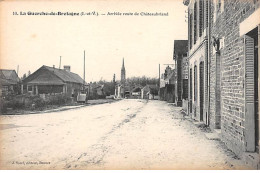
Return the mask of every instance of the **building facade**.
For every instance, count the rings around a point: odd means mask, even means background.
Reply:
[[[194,119],[198,121],[202,121],[209,126],[208,104],[207,100],[208,90],[207,83],[208,85],[208,78],[207,74],[208,68],[208,36],[209,38],[208,30],[209,26],[208,25],[208,12],[209,0],[184,0],[184,4],[188,6],[188,48],[189,70],[189,78],[188,82],[189,90],[188,98],[189,102],[188,103],[189,115]]]
[[[18,94],[20,93],[19,86],[20,79],[17,74],[15,70],[0,69],[0,96],[5,96],[11,94]]]
[[[159,95],[159,99],[162,100],[172,103],[175,103],[175,96],[176,78],[176,70],[174,67],[172,70],[172,68],[168,66],[165,68],[165,72],[161,74],[160,82]]]
[[[182,106],[183,100],[184,99],[185,101],[188,97],[188,67],[189,69],[188,62],[187,52],[188,46],[188,41],[186,40],[175,40],[174,43],[174,53],[173,60],[175,60],[176,72],[175,97],[175,101],[177,105],[178,106]]]
[[[246,160],[253,160],[258,162],[258,170],[259,168],[259,103],[258,105],[259,95],[258,91],[259,83],[259,61],[258,63],[259,56],[260,10],[259,8],[260,2],[256,0],[234,1],[226,1],[213,1],[210,9],[212,14],[211,29],[212,44],[210,46],[210,85],[210,108],[211,120],[217,128],[221,128],[221,133],[222,139],[230,149],[241,157],[246,157]],[[253,153],[256,153],[255,157]]]
[[[189,47],[188,51],[189,63],[189,114],[196,120],[203,122],[209,126],[212,130],[219,129],[221,135],[221,139],[226,145],[230,149],[252,166],[258,169],[260,168],[259,159],[259,106],[258,102],[259,98],[259,94],[258,90],[259,84],[259,49],[260,17],[259,0],[184,0],[184,4],[188,6],[188,13],[189,19],[188,23],[189,35]]]

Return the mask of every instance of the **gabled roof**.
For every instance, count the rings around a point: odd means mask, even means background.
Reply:
[[[67,71],[63,69],[58,69],[56,68],[43,65],[43,66],[22,81],[30,83],[31,82],[39,84],[41,83],[42,84],[63,84],[67,82],[74,83],[78,83],[82,84],[83,83],[83,79],[77,74]],[[41,75],[39,74],[41,70],[48,70],[51,74],[56,76],[57,78],[61,80],[62,81],[54,81],[50,79],[49,80],[51,81],[45,81],[41,79],[37,79],[38,75],[39,76]],[[86,85],[86,82],[85,83]]]
[[[18,83],[14,81],[1,78],[0,79],[0,86],[10,85],[14,85]]]
[[[42,66],[42,68],[44,68],[52,72],[58,77],[65,82],[81,83],[83,83],[83,79],[77,74],[61,69],[53,68],[55,67]]]
[[[133,90],[132,88],[132,92],[140,92],[142,88],[142,86],[136,86]]]
[[[176,55],[180,55],[187,54],[188,50],[188,40],[174,40],[174,54]]]
[[[20,79],[19,78],[15,70],[0,69],[0,78],[4,79],[11,80],[14,82],[19,82]]]
[[[170,80],[173,76],[174,78],[175,73],[173,72],[171,73],[169,73],[171,74],[167,76],[165,80]]]
[[[150,85],[148,83],[148,87],[150,88],[157,89],[160,88],[158,86],[154,84]]]
[[[16,85],[20,80],[16,72],[14,71],[16,70],[12,70],[0,69],[0,84],[1,86],[8,85]]]

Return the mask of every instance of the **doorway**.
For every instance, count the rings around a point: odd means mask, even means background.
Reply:
[[[200,121],[203,121],[203,113],[204,97],[204,63],[203,61],[201,62],[200,63],[199,71],[200,75]]]
[[[192,85],[193,87],[192,80],[192,67],[190,70],[190,79],[189,77],[190,85],[190,99],[189,103],[190,113],[192,113],[192,102],[193,98],[192,96],[193,92],[192,94],[193,89]]]

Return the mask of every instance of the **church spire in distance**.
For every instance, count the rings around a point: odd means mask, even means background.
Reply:
[[[123,61],[121,70],[125,70],[124,63],[124,59],[123,57]]]
[[[124,57],[123,60],[121,71],[121,84],[124,84],[126,79],[126,75],[124,63]]]

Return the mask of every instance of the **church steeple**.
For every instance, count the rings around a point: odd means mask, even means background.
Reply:
[[[123,60],[121,71],[121,84],[124,84],[126,79],[126,75],[124,63],[124,57]]]
[[[125,70],[124,63],[124,59],[123,57],[123,61],[121,70]]]

